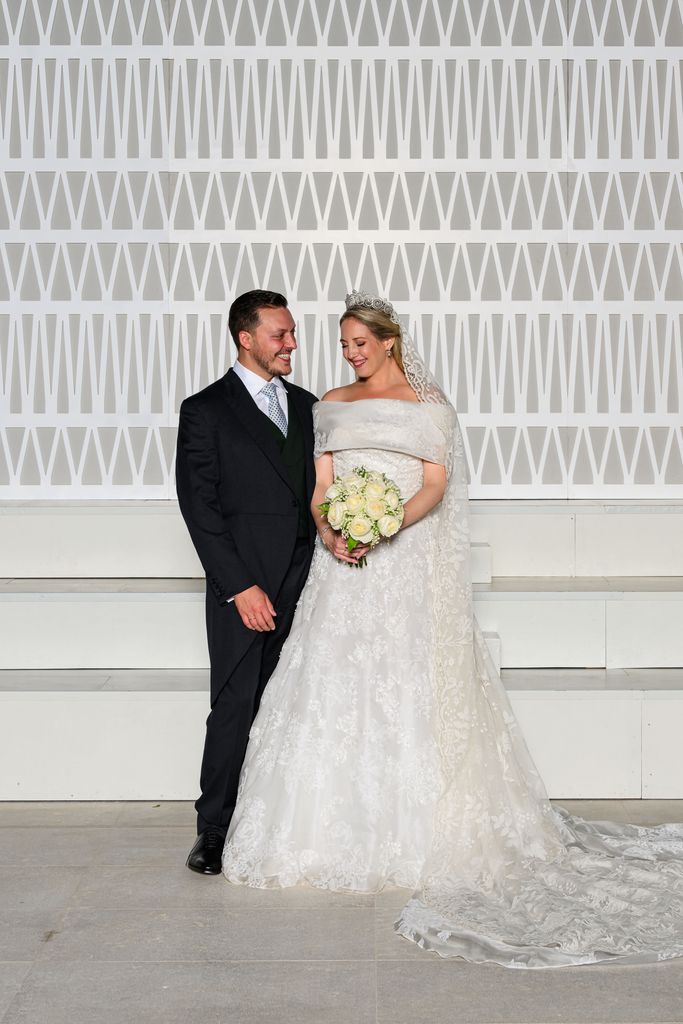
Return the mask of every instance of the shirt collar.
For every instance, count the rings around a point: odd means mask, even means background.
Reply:
[[[268,382],[263,378],[248,368],[237,359],[233,366],[233,371],[240,377],[253,399],[257,395]],[[280,377],[276,376],[272,378],[272,382],[276,387],[286,391],[284,384]]]

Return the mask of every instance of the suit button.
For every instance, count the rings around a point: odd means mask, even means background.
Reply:
[[[291,505],[292,503],[292,507],[298,507],[299,503],[297,499],[293,499]]]

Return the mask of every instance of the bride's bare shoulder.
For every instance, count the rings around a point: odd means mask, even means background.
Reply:
[[[351,400],[350,392],[350,385],[332,389],[323,395],[321,401],[347,402]]]

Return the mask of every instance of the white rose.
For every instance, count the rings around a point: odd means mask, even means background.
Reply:
[[[348,529],[349,535],[355,540],[364,543],[370,543],[374,536],[372,528],[372,524],[369,519],[363,516],[358,516],[350,522]]]
[[[400,500],[399,496],[397,492],[393,490],[388,490],[384,498],[387,508],[393,511],[397,509],[400,504]]]
[[[357,491],[364,487],[365,482],[364,478],[355,473],[351,473],[342,477],[341,480],[342,485],[348,490]]]
[[[332,529],[337,530],[341,527],[347,509],[346,504],[342,501],[336,501],[331,504],[327,514],[327,520]]]
[[[325,497],[327,501],[333,502],[341,496],[342,492],[341,488],[334,482],[327,490],[325,493]]]
[[[386,488],[383,483],[379,481],[368,481],[365,491],[367,497],[373,499],[380,499],[384,497]]]
[[[390,515],[384,515],[378,522],[378,526],[380,533],[383,537],[392,537],[398,532],[400,525],[398,518]]]
[[[363,496],[357,492],[353,492],[348,495],[346,502],[346,506],[349,512],[354,515],[358,514],[363,510],[365,503]]]
[[[385,516],[386,508],[383,500],[377,499],[369,499],[366,503],[366,513],[371,520],[376,521]]]

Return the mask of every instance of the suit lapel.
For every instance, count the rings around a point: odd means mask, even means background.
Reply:
[[[270,461],[274,468],[291,489],[291,482],[281,452],[263,413],[259,409],[247,389],[234,371],[230,369],[224,378],[230,397],[232,410],[242,424]],[[290,414],[292,409],[291,395],[288,396]]]

